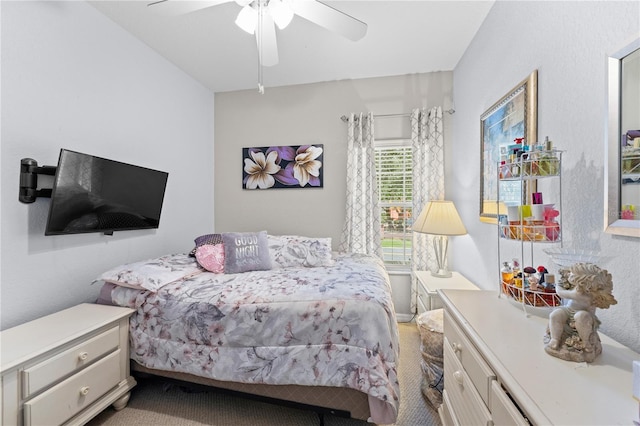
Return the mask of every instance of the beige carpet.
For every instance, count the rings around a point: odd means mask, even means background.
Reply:
[[[319,415],[314,412],[272,404],[212,391],[206,391],[201,388],[190,388],[160,379],[137,378],[138,384],[132,391],[131,398],[127,407],[117,413],[111,406],[87,424],[91,426],[169,425],[178,426],[214,425],[221,426],[233,425],[270,426],[295,426],[320,425]],[[430,406],[420,390],[422,375],[420,365],[421,360],[419,331],[415,323],[400,323],[399,327],[400,333],[400,358],[399,371],[401,399],[397,426],[422,426],[441,425],[436,411]],[[366,426],[370,423],[324,414],[324,422],[325,426]]]

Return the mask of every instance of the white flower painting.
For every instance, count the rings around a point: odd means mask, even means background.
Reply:
[[[296,188],[321,188],[323,184],[323,144],[316,145],[280,146],[243,148],[243,189]]]

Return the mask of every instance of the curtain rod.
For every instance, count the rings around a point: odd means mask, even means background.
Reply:
[[[394,114],[373,114],[374,118],[385,118],[404,117],[410,117],[412,113],[396,113]],[[455,113],[455,109],[448,109],[450,110],[445,110],[444,112],[449,114],[453,114]],[[348,121],[348,116],[344,115],[339,118],[343,121],[346,122]]]

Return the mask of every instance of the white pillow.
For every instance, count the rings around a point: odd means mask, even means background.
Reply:
[[[333,266],[335,262],[332,256],[331,242],[331,238],[318,238],[290,235],[276,236],[268,235],[269,246],[272,268]]]
[[[203,270],[198,264],[195,258],[188,256],[188,254],[181,253],[166,255],[158,258],[121,265],[103,273],[97,280],[100,280],[117,285],[137,289],[143,289],[155,292],[164,286],[177,280],[190,277],[203,272]]]

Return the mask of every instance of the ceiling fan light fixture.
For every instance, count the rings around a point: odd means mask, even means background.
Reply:
[[[267,7],[270,14],[276,24],[278,28],[282,30],[288,26],[292,19],[294,14],[291,8],[287,5],[281,0],[270,0]]]
[[[258,20],[258,11],[254,9],[251,5],[246,5],[239,13],[234,23],[243,30],[250,34],[254,34],[257,26]]]

